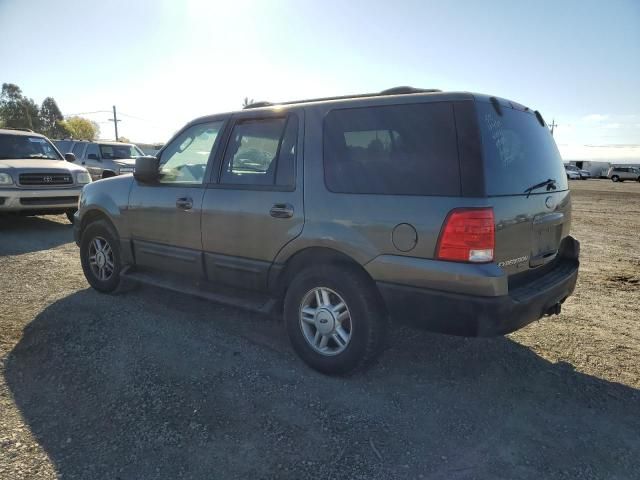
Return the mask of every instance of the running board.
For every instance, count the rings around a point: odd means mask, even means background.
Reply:
[[[191,284],[185,283],[184,278],[180,279],[167,275],[160,275],[156,273],[136,270],[129,268],[124,268],[120,275],[123,280],[136,282],[177,292],[198,297],[203,299],[268,315],[273,314],[277,303],[276,299],[265,294],[216,285],[206,282],[199,284]]]

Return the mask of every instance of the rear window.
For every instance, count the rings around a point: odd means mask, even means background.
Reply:
[[[564,166],[555,142],[548,129],[540,124],[533,113],[502,107],[502,115],[499,115],[491,104],[477,101],[478,114],[483,146],[486,191],[488,195],[504,195],[523,194],[526,189],[548,179],[555,179],[557,190],[566,190],[568,186]],[[546,193],[546,189],[540,189],[531,193]]]
[[[433,103],[334,110],[327,115],[324,126],[324,158],[325,182],[331,192],[346,193],[402,195],[433,195],[460,196],[460,177],[455,126],[452,103]]]
[[[63,141],[54,141],[54,143],[58,149],[62,154],[71,152],[72,144],[74,142],[66,140],[61,140]]]

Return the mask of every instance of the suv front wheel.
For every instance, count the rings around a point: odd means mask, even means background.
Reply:
[[[108,293],[114,291],[120,283],[120,272],[121,268],[118,235],[106,221],[99,220],[88,225],[82,233],[80,246],[81,262],[86,279],[93,288],[101,292]]]
[[[387,315],[370,279],[353,268],[332,266],[307,268],[294,277],[286,294],[284,308],[284,317],[289,338],[296,353],[311,367],[321,372],[329,374],[345,374],[367,365],[378,355],[384,343],[387,329]]]
[[[611,177],[611,180],[614,182],[618,182],[619,180],[619,176],[615,175]]]

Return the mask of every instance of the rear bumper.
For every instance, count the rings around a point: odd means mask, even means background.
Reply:
[[[21,189],[17,188],[5,189],[0,189],[0,212],[20,212],[58,210],[76,209],[78,205],[78,199],[82,190],[81,185],[68,188],[42,189]]]
[[[512,332],[544,316],[559,313],[559,307],[574,290],[578,274],[579,263],[578,259],[579,243],[572,239],[574,243],[569,255],[558,258],[551,269],[547,269],[544,275],[511,289],[507,295],[493,296],[479,296],[446,292],[378,282],[378,287],[390,314],[394,320],[431,331],[464,336],[495,336]]]

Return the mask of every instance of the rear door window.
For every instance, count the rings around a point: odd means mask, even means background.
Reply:
[[[326,116],[324,127],[324,161],[326,186],[332,192],[345,193],[403,195],[431,195],[460,196],[460,171],[457,149],[456,131],[452,104],[443,102],[385,106],[334,110]]]
[[[297,135],[297,118],[294,114],[284,117],[244,120],[238,121],[233,128],[225,154],[221,179],[223,184],[289,187],[294,185]]]
[[[95,155],[95,159],[100,159],[99,150],[97,145],[95,144],[90,144],[87,148],[86,155],[87,159],[89,159],[89,155]]]
[[[477,106],[482,139],[486,190],[488,195],[508,195],[525,194],[525,190],[533,185],[549,179],[555,179],[557,190],[566,190],[568,186],[566,175],[562,160],[554,140],[547,127],[540,124],[534,113],[502,106],[500,115],[490,103],[478,101]],[[532,193],[546,193],[545,188]]]

